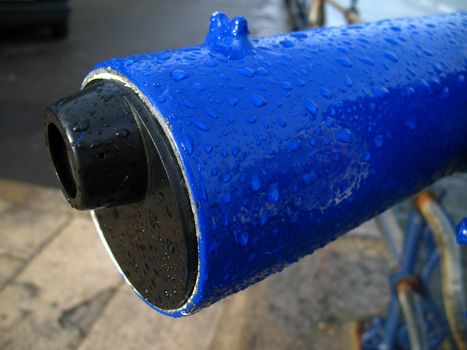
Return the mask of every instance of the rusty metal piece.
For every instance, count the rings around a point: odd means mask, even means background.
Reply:
[[[418,279],[412,276],[407,276],[398,281],[395,286],[398,293],[400,292],[404,292],[406,289],[410,289],[418,293],[420,289],[420,283]]]
[[[427,335],[420,296],[414,287],[417,287],[417,279],[409,277],[400,281],[396,286],[398,299],[403,313],[409,335],[410,345],[410,349],[415,350],[424,350],[428,348]]]
[[[314,0],[311,5],[308,20],[311,27],[322,27],[325,25],[326,19],[324,6],[325,2],[325,0]]]
[[[436,240],[440,255],[441,270],[444,307],[450,328],[456,343],[459,349],[467,349],[467,319],[464,314],[467,307],[466,301],[464,295],[464,291],[461,261],[461,254],[460,249],[455,240],[455,231],[449,219],[439,204],[435,201],[433,192],[428,191],[424,191],[416,197],[415,203],[418,209],[428,223]]]

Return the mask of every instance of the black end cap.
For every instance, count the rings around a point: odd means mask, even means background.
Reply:
[[[142,102],[131,90],[113,81],[102,80],[92,84],[75,94],[59,101],[45,110],[44,133],[50,156],[63,191],[71,206],[81,210],[102,208],[138,202],[144,198],[147,184],[147,162],[144,147],[135,115],[148,110],[141,107]]]

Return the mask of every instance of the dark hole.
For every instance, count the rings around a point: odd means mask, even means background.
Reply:
[[[72,170],[69,157],[68,156],[67,147],[62,135],[58,129],[53,123],[48,125],[48,140],[50,152],[57,174],[64,189],[66,193],[70,198],[74,198],[76,195],[76,184],[72,174]]]

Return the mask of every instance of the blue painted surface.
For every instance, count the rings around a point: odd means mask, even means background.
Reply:
[[[258,39],[246,39],[247,24],[240,18],[230,23],[223,17],[212,19],[206,45],[110,60],[94,67],[117,73],[132,82],[160,113],[177,146],[197,211],[199,232],[199,281],[192,300],[178,311],[158,310],[174,317],[193,313],[282,269],[436,180],[467,166],[467,14],[459,13],[413,19],[388,20],[357,26],[321,29]],[[228,49],[228,42],[235,43],[237,50]]]
[[[457,228],[457,239],[458,243],[463,245],[467,245],[467,218],[464,218],[459,224]]]

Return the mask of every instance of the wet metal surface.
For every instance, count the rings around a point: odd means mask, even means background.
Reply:
[[[465,61],[462,55],[466,42],[464,14],[381,21],[367,25],[313,31],[246,41],[245,22],[238,18],[230,20],[218,13],[211,21],[211,31],[207,38],[208,45],[110,60],[97,66],[89,79],[102,78],[123,79],[146,101],[177,151],[196,211],[200,262],[199,284],[191,300],[176,316],[196,310],[258,281],[320,247],[396,202],[464,166],[467,146],[461,135],[467,126],[463,117],[465,107]],[[225,43],[233,44],[238,51],[226,50]]]

